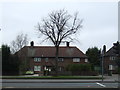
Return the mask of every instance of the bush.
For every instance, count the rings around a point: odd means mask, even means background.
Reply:
[[[117,71],[120,76],[120,66],[117,70]]]
[[[72,64],[68,65],[66,69],[68,70],[66,71],[70,71],[72,74],[73,75],[86,75],[84,76],[91,75],[98,75],[96,73],[92,71],[91,66],[90,64]]]
[[[82,71],[91,71],[91,65],[89,64],[70,64],[72,65],[68,65],[67,68],[68,71],[73,71],[71,72],[77,71],[81,72]]]
[[[35,73],[32,71],[28,71],[24,74],[29,75],[33,75]]]
[[[108,76],[112,76],[112,72],[110,70],[108,73]]]

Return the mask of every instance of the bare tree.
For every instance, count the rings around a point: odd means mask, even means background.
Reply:
[[[26,34],[20,33],[22,34],[17,35],[16,39],[11,42],[11,52],[14,53],[18,51],[23,47],[27,45],[28,45],[28,35]]]
[[[70,36],[76,33],[77,31],[81,29],[82,25],[82,20],[78,19],[78,13],[75,13],[74,17],[73,17],[69,14],[68,13],[66,10],[59,10],[57,11],[53,11],[53,12],[49,14],[47,18],[43,19],[42,23],[38,23],[38,25],[37,29],[40,33],[41,36],[41,34],[43,35],[47,38],[43,39],[46,40],[48,39],[55,45],[56,49],[56,54],[55,57],[56,55],[55,63],[56,61],[55,66],[56,75],[58,75],[58,60],[59,52],[58,54],[59,50],[59,46],[63,40],[72,40],[74,39]],[[70,19],[74,18],[73,19],[73,20]]]

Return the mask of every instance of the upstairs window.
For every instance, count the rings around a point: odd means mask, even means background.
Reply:
[[[80,58],[73,58],[73,62],[80,62]]]
[[[34,58],[34,61],[37,62],[41,62],[41,58]]]
[[[113,56],[112,57],[111,55],[110,60],[115,60],[117,58]]]
[[[65,60],[62,58],[58,58],[59,63],[60,62],[63,62]]]

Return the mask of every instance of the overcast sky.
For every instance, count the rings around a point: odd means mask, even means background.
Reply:
[[[16,35],[17,35],[20,33],[28,34],[29,38],[35,42],[35,45],[52,45],[51,43],[47,42],[40,44],[40,39],[38,38],[38,34],[35,29],[35,25],[36,26],[38,22],[41,22],[41,19],[45,17],[47,17],[48,14],[54,10],[57,10],[64,9],[68,11],[68,13],[72,15],[77,11],[79,12],[79,18],[84,20],[83,23],[83,27],[80,32],[79,34],[78,32],[77,39],[80,41],[78,42],[69,43],[71,44],[69,45],[76,46],[81,50],[84,52],[90,47],[98,46],[96,47],[100,48],[104,45],[108,46],[107,47],[107,51],[111,46],[112,48],[113,43],[117,41],[118,39],[118,3],[116,2],[82,2],[78,0],[73,0],[67,1],[65,2],[61,0],[62,1],[51,1],[43,0],[38,2],[37,1],[31,2],[4,2],[0,3],[0,26],[2,30],[0,32],[0,45],[5,44],[11,45],[10,44],[10,42],[15,39]]]

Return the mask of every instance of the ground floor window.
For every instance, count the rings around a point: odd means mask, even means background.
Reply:
[[[88,59],[85,59],[85,62],[88,62]]]
[[[115,66],[113,65],[109,65],[109,70],[115,70]]]
[[[34,66],[34,71],[41,71],[41,66]]]
[[[60,66],[58,67],[58,71],[64,71],[64,67]]]

